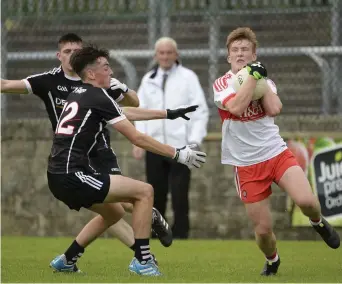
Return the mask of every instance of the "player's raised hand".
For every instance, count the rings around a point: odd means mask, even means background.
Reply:
[[[267,72],[266,68],[262,63],[258,61],[254,61],[254,62],[249,63],[245,66],[250,75],[254,77],[257,80],[267,77]]]
[[[173,159],[177,161],[179,163],[181,163],[185,165],[190,169],[194,167],[199,168],[206,162],[206,153],[200,151],[196,151],[192,150],[193,145],[186,145],[185,147],[179,148],[176,149],[176,153]]]
[[[114,78],[111,78],[110,84],[110,88],[111,90],[115,90],[120,89],[123,93],[127,93],[128,92],[128,88],[127,85]]]
[[[167,109],[167,119],[171,119],[172,120],[176,119],[180,117],[186,120],[190,120],[191,119],[187,116],[186,115],[187,113],[196,111],[196,110],[198,107],[198,105],[192,105],[192,106],[184,108],[172,109]]]

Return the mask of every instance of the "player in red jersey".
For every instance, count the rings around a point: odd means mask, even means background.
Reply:
[[[318,232],[329,247],[336,249],[340,244],[340,239],[337,233],[322,216],[319,202],[312,192],[309,181],[293,155],[280,135],[278,126],[274,122],[274,117],[280,113],[282,104],[277,94],[277,87],[267,76],[267,71],[264,65],[257,61],[256,51],[257,41],[255,33],[249,28],[243,27],[232,31],[228,36],[226,45],[228,53],[227,60],[232,69],[216,80],[213,86],[215,103],[218,107],[222,122],[222,164],[234,165],[236,185],[240,199],[244,202],[247,214],[253,224],[257,244],[267,260],[261,274],[267,276],[276,274],[280,263],[276,245],[276,239],[272,229],[272,219],[270,207],[271,183],[275,182],[290,196],[308,218],[314,229]],[[258,79],[266,79],[269,87],[262,98],[258,100],[252,100],[253,93]],[[247,68],[250,75],[238,91],[234,90],[233,83],[236,78],[236,73],[243,68]]]

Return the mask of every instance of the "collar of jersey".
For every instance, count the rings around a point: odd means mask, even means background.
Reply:
[[[78,77],[74,77],[70,76],[65,73],[64,74],[65,78],[69,79],[68,80],[76,81],[80,81],[82,80]]]

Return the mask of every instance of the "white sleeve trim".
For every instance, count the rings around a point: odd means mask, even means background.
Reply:
[[[127,118],[126,117],[125,115],[124,115],[120,115],[122,116],[116,117],[106,122],[111,125],[112,125],[121,121]]]
[[[104,93],[108,99],[112,102],[114,106],[117,110],[120,115],[122,112],[121,108],[120,107],[114,99],[110,96],[109,95],[105,89],[101,88]]]
[[[119,94],[121,95],[116,99],[114,100],[118,103],[124,99],[124,95],[123,94]]]
[[[32,88],[28,80],[26,79],[21,80],[25,83],[26,87],[27,90],[29,94],[33,94]]]

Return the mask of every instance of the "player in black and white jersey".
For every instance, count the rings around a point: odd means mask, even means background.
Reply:
[[[53,131],[56,129],[58,119],[64,106],[69,93],[82,84],[80,79],[70,65],[70,56],[77,50],[82,49],[82,39],[77,35],[72,33],[64,35],[59,39],[57,56],[62,65],[47,72],[29,76],[22,80],[5,80],[1,79],[1,90],[3,93],[26,94],[33,94],[39,97],[43,101],[50,120]],[[97,143],[89,155],[90,159],[90,165],[96,170],[102,172],[107,172],[113,174],[122,174],[115,155],[110,146],[110,137],[108,129],[104,128],[102,133],[98,137]],[[136,95],[135,91],[128,89],[126,85],[111,77],[111,83],[110,87],[107,91],[111,97],[124,106],[131,106],[135,107],[139,105],[139,100]],[[134,238],[132,228],[123,220],[121,220],[111,228],[111,232],[120,240],[129,247],[134,250]],[[160,213],[154,209],[154,216],[153,229],[159,233],[158,236],[164,246],[169,246],[172,241],[172,234],[165,220],[161,219]],[[132,206],[125,206],[126,209]],[[96,217],[93,222],[97,222]]]
[[[113,175],[106,173],[93,173],[88,166],[88,155],[96,144],[97,137],[107,123],[122,134],[135,145],[149,151],[172,158],[190,167],[200,167],[205,161],[205,153],[193,150],[188,146],[178,149],[159,142],[135,129],[131,122],[127,120],[122,110],[106,91],[109,87],[112,71],[108,62],[109,55],[108,51],[89,46],[81,49],[73,54],[70,61],[73,69],[82,79],[84,84],[73,91],[68,97],[56,129],[48,164],[47,176],[50,190],[56,198],[68,205],[70,209],[78,210],[83,207],[99,214],[102,221],[102,227],[86,226],[87,234],[83,234],[83,242],[89,244],[99,236],[110,226],[122,217],[124,213],[123,208],[118,202],[129,202],[133,204],[132,223],[135,239],[135,255],[129,266],[129,270],[140,275],[157,276],[161,275],[158,268],[150,254],[149,242],[153,201],[153,188],[149,184],[119,175]],[[126,114],[130,120],[158,119],[167,117],[167,112],[140,109]],[[63,259],[59,255],[50,264],[59,271],[68,268]]]

